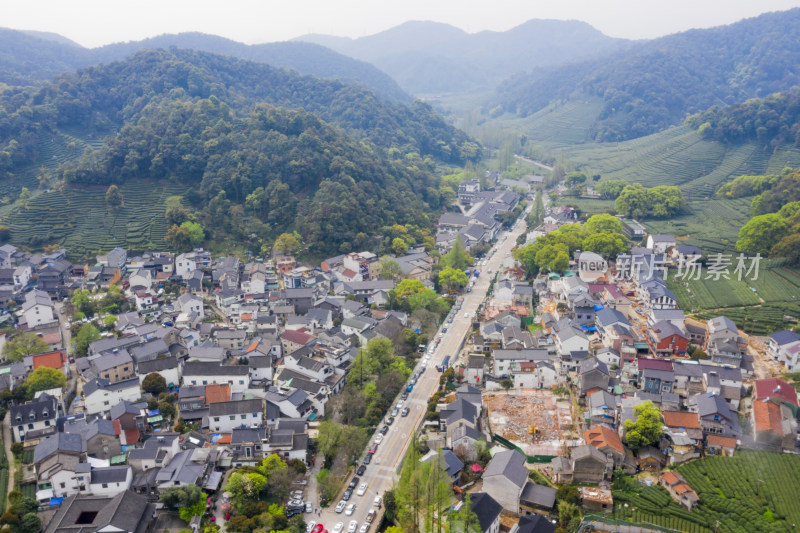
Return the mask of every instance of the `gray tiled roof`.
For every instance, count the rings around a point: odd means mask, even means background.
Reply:
[[[38,443],[34,450],[34,464],[37,464],[51,455],[58,452],[64,452],[76,454],[81,454],[84,450],[84,445],[83,440],[79,434],[63,433],[57,433]]]
[[[91,471],[91,484],[112,483],[124,483],[126,480],[131,467],[127,466],[108,466],[110,467],[93,468]]]
[[[516,450],[504,450],[496,454],[488,464],[484,473],[484,478],[497,475],[505,477],[517,486],[522,488],[527,480],[527,470],[525,467],[525,459],[523,455]]]

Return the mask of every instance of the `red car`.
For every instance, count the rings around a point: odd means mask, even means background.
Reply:
[[[323,524],[319,523],[321,524],[317,524],[312,531],[312,533],[323,533],[321,532],[325,529],[324,528]]]
[[[376,453],[378,446],[377,444],[373,444],[370,448],[368,453],[372,455]]]

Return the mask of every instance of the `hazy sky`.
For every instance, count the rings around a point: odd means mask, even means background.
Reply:
[[[286,40],[307,33],[321,33],[351,37],[373,34],[409,20],[429,20],[451,24],[472,33],[483,30],[506,30],[532,18],[573,19],[585,21],[609,36],[631,38],[651,38],[692,28],[700,28],[726,24],[762,13],[800,6],[799,0],[452,0],[194,0],[23,0],[3,2],[0,12],[0,27],[47,31],[61,34],[85,46],[94,47],[113,42],[136,40],[161,34],[194,31],[219,35],[250,44]]]

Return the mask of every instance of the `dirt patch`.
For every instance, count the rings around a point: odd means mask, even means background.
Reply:
[[[491,429],[494,433],[516,444],[528,455],[561,455],[566,433],[572,425],[571,407],[569,401],[559,399],[548,390],[535,390],[531,389],[510,393],[501,392],[484,394],[483,400],[487,410]]]

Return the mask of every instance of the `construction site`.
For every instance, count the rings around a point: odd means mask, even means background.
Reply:
[[[519,447],[526,455],[563,455],[566,441],[571,439],[570,433],[573,425],[571,404],[568,398],[560,399],[549,390],[526,389],[514,391],[483,394],[483,399],[492,433],[508,440]]]

